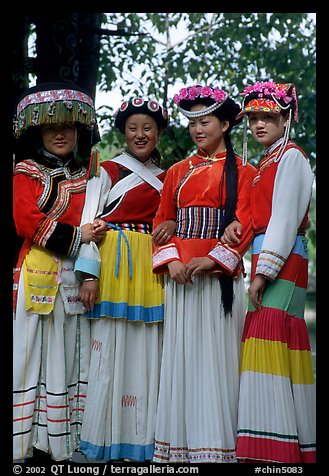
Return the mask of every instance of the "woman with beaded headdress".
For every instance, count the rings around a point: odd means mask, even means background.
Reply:
[[[83,282],[80,297],[88,311],[86,315],[91,321],[92,348],[89,380],[83,424],[80,449],[89,458],[97,461],[127,459],[138,461],[152,460],[153,455],[155,422],[162,341],[162,332],[164,311],[163,280],[152,273],[152,221],[159,204],[165,173],[160,167],[160,155],[156,146],[169,121],[167,110],[161,107],[157,101],[136,97],[123,102],[116,112],[114,126],[125,135],[127,148],[118,157],[101,162],[101,168],[107,171],[110,183],[106,205],[99,215],[107,224],[106,238],[99,246],[100,259],[89,259],[86,253],[78,257],[75,268],[77,273],[89,277]],[[164,243],[171,235],[175,223],[161,225],[164,231],[159,238]],[[89,202],[87,197],[85,209],[89,210]]]
[[[175,235],[164,245],[154,246],[153,259],[153,270],[155,274],[164,274],[165,284],[165,312],[164,337],[156,427],[154,462],[203,463],[236,463],[237,410],[238,406],[240,345],[245,314],[244,305],[245,296],[242,257],[249,247],[252,237],[249,198],[251,184],[256,171],[252,165],[244,163],[234,152],[230,137],[230,130],[240,122],[235,119],[241,108],[222,89],[197,85],[183,88],[173,98],[179,110],[188,120],[189,133],[198,150],[195,154],[175,164],[168,169],[159,208],[154,221],[154,228],[166,220],[175,220],[177,224]],[[245,225],[240,244],[229,247],[220,243],[220,238],[225,228],[235,217]]]
[[[289,138],[292,119],[298,122],[298,107],[295,85],[288,83],[278,84],[272,81],[267,81],[248,86],[243,90],[244,106],[238,117],[248,117],[253,138],[265,147],[266,156],[260,162],[251,193],[252,224],[255,235],[253,242],[251,280],[249,291],[250,299],[243,336],[237,453],[240,460],[286,463],[315,463],[315,386],[310,345],[304,314],[308,272],[307,246],[305,236],[314,177],[306,153]],[[241,226],[233,222],[226,232],[223,239],[228,244],[239,241],[234,236],[234,230],[241,231]],[[247,135],[244,139],[244,154],[247,154]]]
[[[79,444],[79,436],[87,384],[90,350],[90,327],[88,322],[80,319],[85,310],[79,300],[80,285],[74,274],[74,259],[81,244],[100,240],[102,236],[99,219],[80,226],[87,181],[97,174],[97,154],[91,147],[99,141],[95,110],[92,99],[82,88],[71,83],[42,83],[27,90],[18,102],[14,125],[16,141],[13,193],[13,212],[17,232],[24,240],[19,256],[14,277],[14,333],[13,352],[14,420],[13,455],[15,460],[33,456],[33,448],[49,453],[54,460],[69,459]]]

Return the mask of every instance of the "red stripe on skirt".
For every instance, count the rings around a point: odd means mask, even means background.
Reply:
[[[290,281],[295,283],[299,287],[307,289],[308,279],[308,260],[302,257],[301,255],[292,253],[289,257],[275,279],[282,279]],[[256,267],[259,255],[255,254],[256,255],[252,255],[252,274],[251,279],[254,279]]]
[[[257,311],[248,311],[245,322],[242,339],[243,342],[250,338],[256,338],[271,341],[276,341],[288,344],[288,348],[292,350],[306,350],[310,351],[310,344],[307,326],[304,319],[293,316],[291,316],[284,311],[277,309],[264,307]]]
[[[277,279],[283,279],[291,281],[295,283],[299,287],[307,289],[308,279],[308,260],[304,258],[297,254],[291,254],[283,267],[277,277]]]
[[[236,454],[238,458],[245,458],[247,454],[248,460],[253,459],[265,461],[269,461],[285,463],[302,463],[302,458],[299,446],[297,442],[280,441],[268,438],[262,438],[246,436],[239,436],[237,444],[237,452]]]

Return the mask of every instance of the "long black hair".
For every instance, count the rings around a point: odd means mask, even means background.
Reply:
[[[238,170],[236,161],[236,157],[231,140],[230,132],[233,127],[240,122],[235,119],[241,108],[230,98],[227,99],[222,106],[212,113],[220,120],[229,120],[229,126],[224,135],[224,139],[226,147],[226,157],[223,178],[225,177],[226,189],[225,213],[220,225],[220,237],[224,233],[225,229],[235,218],[236,205],[237,201],[238,179]],[[232,277],[224,273],[219,277],[222,294],[222,302],[225,314],[231,314],[234,296],[233,289],[233,281]]]

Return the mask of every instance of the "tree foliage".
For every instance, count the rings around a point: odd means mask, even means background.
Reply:
[[[189,154],[194,147],[186,131],[186,124],[172,101],[175,86],[196,83],[219,85],[227,90],[236,100],[241,101],[239,93],[247,83],[269,79],[280,82],[293,82],[297,88],[300,121],[292,127],[292,136],[307,153],[315,170],[315,62],[316,46],[314,22],[307,13],[106,13],[108,24],[146,35],[125,38],[111,37],[103,38],[101,44],[99,76],[98,81],[101,89],[111,91],[114,87],[119,89],[123,98],[139,95],[156,98],[168,108],[171,116],[171,125],[162,136],[160,147],[164,160],[164,166],[168,166]],[[109,125],[103,138],[103,145],[122,146],[122,137],[112,128],[113,108],[109,105],[104,105],[99,112],[101,121],[108,121]],[[257,163],[262,150],[250,141],[248,145],[250,161]],[[242,126],[232,133],[236,151],[241,154],[242,144]]]
[[[315,92],[316,34],[315,22],[308,13],[134,13],[78,14],[65,12],[49,19],[43,14],[37,16],[15,15],[15,34],[13,45],[14,81],[16,94],[27,87],[29,74],[37,76],[38,80],[58,80],[52,76],[69,67],[71,80],[88,83],[92,92],[96,86],[95,76],[98,67],[97,85],[104,91],[119,90],[123,99],[138,95],[156,98],[168,108],[171,118],[171,124],[162,135],[159,147],[163,158],[162,166],[166,168],[190,154],[195,148],[186,129],[187,122],[174,105],[172,99],[179,88],[187,84],[199,83],[220,86],[227,90],[231,96],[240,102],[239,92],[247,85],[257,80],[273,80],[279,82],[292,82],[296,85],[299,104],[299,123],[292,126],[291,136],[306,151],[315,174],[316,145]],[[113,108],[109,103],[98,109],[99,121],[106,125],[102,143],[102,158],[110,157],[122,148],[124,139],[113,127]],[[311,204],[309,230],[311,275],[315,275],[315,193]],[[33,31],[33,22],[37,33],[36,58],[28,58],[27,39]],[[248,141],[249,162],[258,163],[262,150],[254,141]],[[232,138],[237,153],[242,154],[242,126],[232,130]],[[101,33],[101,46],[98,52],[98,37]],[[102,19],[107,29],[99,29]],[[77,61],[80,68],[74,67]],[[69,27],[63,29],[63,23]]]

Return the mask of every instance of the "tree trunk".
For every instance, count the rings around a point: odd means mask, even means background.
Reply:
[[[85,88],[94,100],[95,97],[99,59],[100,37],[94,28],[99,28],[101,24],[102,13],[71,13],[69,14],[60,14],[48,16],[36,16],[31,19],[36,24],[36,49],[37,57],[35,63],[35,73],[37,77],[37,83],[52,81],[59,81],[74,82]]]
[[[28,45],[29,23],[28,17],[20,15],[15,16],[15,33],[12,37],[13,70],[13,85],[12,108],[13,111],[17,99],[21,93],[27,89],[29,84],[28,77],[28,73],[32,68],[31,66],[32,62],[28,58]]]

